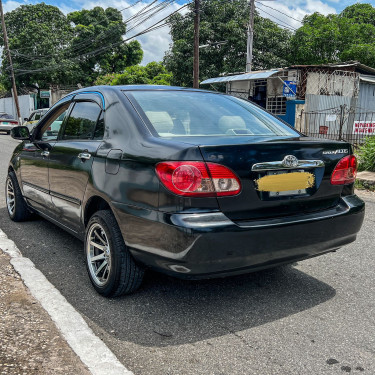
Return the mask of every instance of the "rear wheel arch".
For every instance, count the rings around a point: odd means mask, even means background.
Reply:
[[[84,209],[84,216],[83,214],[84,226],[86,227],[91,217],[97,212],[101,210],[109,210],[112,212],[111,208],[108,202],[103,198],[99,196],[92,196],[87,202]]]

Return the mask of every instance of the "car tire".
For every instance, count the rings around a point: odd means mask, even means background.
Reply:
[[[134,292],[139,288],[142,282],[144,274],[144,268],[136,263],[125,244],[122,234],[113,213],[109,210],[102,210],[95,213],[90,219],[86,228],[85,241],[85,255],[87,271],[92,284],[98,293],[107,297],[116,297]]]
[[[28,220],[32,216],[32,212],[29,209],[20,189],[16,176],[14,172],[9,172],[6,180],[5,187],[5,193],[7,210],[10,218],[12,221],[19,222]]]

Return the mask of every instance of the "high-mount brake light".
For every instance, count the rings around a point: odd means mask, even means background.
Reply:
[[[193,161],[175,162],[161,162],[156,165],[156,173],[165,187],[172,192],[178,195],[185,196],[206,197],[229,196],[238,194],[241,190],[241,184],[239,178],[227,167],[218,164]]]
[[[331,185],[344,185],[353,183],[355,181],[357,173],[357,158],[353,155],[348,155],[341,159],[337,164],[331,176]]]

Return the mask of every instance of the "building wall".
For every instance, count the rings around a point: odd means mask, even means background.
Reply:
[[[344,75],[340,72],[329,73],[323,72],[309,72],[307,78],[306,95],[317,95],[338,96],[351,97],[356,96],[357,81],[356,78],[350,75]]]
[[[30,113],[34,110],[34,99],[29,95],[20,95],[22,96],[18,96],[21,115],[22,122],[25,117],[29,117]],[[12,97],[9,97],[5,98],[1,98],[0,101],[0,110],[1,112],[5,112],[11,115],[16,119],[17,119],[17,113],[15,103]]]
[[[52,107],[54,104],[67,95],[71,92],[77,89],[77,88],[72,89],[68,89],[52,88],[51,91],[50,103],[50,107]]]
[[[361,82],[360,84],[360,88],[358,106],[361,111],[375,111],[375,84],[365,82]]]

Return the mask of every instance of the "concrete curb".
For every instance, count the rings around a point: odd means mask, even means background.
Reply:
[[[21,253],[13,241],[8,238],[4,232],[0,229],[0,248],[11,257],[11,263],[14,268],[20,275],[23,281],[32,294],[40,303],[54,322],[71,348],[88,368],[93,375],[133,375],[133,373],[124,367],[110,350],[93,332],[79,313],[74,308],[34,265],[32,261],[28,258],[23,257]]]
[[[372,172],[364,171],[362,172],[358,172],[357,177],[357,181],[362,184],[363,187],[370,190],[374,190],[375,188],[375,172]]]

